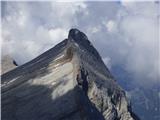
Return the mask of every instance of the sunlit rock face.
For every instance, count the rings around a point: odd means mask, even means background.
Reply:
[[[138,120],[138,117],[132,112],[131,107],[126,98],[125,93],[118,85],[109,71],[103,62],[99,54],[96,50],[92,45],[85,34],[76,29],[71,29],[69,33],[68,38],[63,41],[48,51],[39,56],[31,61],[8,72],[2,75],[2,120]]]

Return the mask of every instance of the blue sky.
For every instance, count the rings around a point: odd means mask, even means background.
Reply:
[[[32,59],[44,52],[66,38],[67,38],[68,32],[70,28],[78,28],[87,35],[89,39],[97,49],[101,55],[104,61],[107,66],[111,71],[115,66],[119,66],[123,68],[129,74],[130,74],[135,84],[146,85],[155,84],[158,80],[159,74],[158,74],[160,66],[159,59],[159,47],[158,34],[160,34],[159,30],[160,24],[159,26],[160,7],[158,2],[117,2],[119,1],[111,2],[88,2],[83,1],[81,2],[11,2],[2,2],[2,55],[9,54],[20,64],[27,62]]]

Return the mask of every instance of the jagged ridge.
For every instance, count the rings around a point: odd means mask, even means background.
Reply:
[[[71,29],[69,33],[68,38],[60,43],[56,46],[33,60],[3,75],[2,76],[2,118],[6,120],[14,120],[18,119],[23,120],[52,120],[50,119],[59,120],[61,119],[66,120],[82,120],[86,119],[91,120],[126,120],[139,119],[133,116],[123,90],[118,86],[113,77],[107,68],[104,64],[99,54],[90,42],[85,34],[76,29]]]

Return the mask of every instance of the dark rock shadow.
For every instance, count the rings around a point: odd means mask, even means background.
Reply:
[[[57,93],[58,94],[53,94],[53,93],[59,85],[58,83],[51,88],[46,87],[48,86],[38,85],[27,85],[17,88],[16,89],[9,92],[5,93],[2,94],[2,109],[1,116],[2,120],[105,120],[103,116],[91,102],[80,87],[77,86],[73,89],[61,96]]]

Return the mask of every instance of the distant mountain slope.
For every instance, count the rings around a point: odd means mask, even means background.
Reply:
[[[92,45],[85,34],[76,29],[71,29],[69,33],[68,38],[57,45],[53,48],[39,56],[33,60],[6,73],[2,75],[2,120],[138,120],[138,117],[132,112],[131,107],[126,98],[125,93],[122,89],[116,82],[111,74],[103,62],[99,54],[96,50]]]
[[[145,85],[143,86],[134,83],[134,80],[131,74],[127,73],[128,72],[124,70],[124,67],[120,66],[113,67],[115,66],[113,66],[111,71],[114,75],[114,76],[117,80],[118,83],[125,89],[132,104],[132,109],[134,113],[139,116],[141,120],[160,120],[160,85],[158,81],[157,79],[157,84],[152,85],[147,87]]]
[[[1,74],[3,74],[17,67],[17,63],[8,55],[4,55],[3,57],[2,55],[1,64]]]

